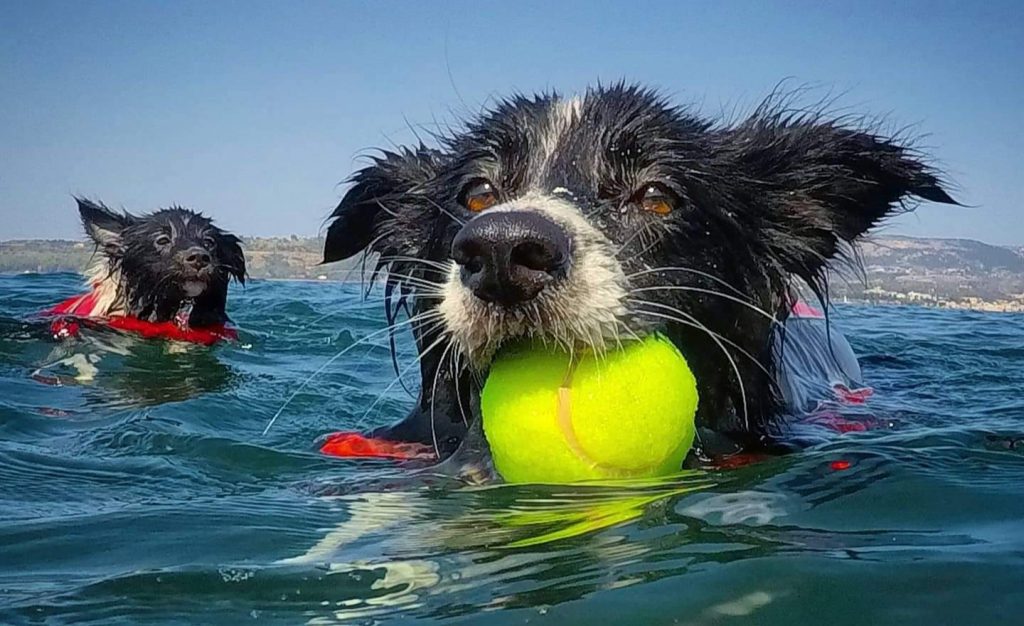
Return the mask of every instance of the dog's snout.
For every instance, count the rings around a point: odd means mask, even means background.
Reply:
[[[528,301],[537,296],[546,286],[567,274],[571,256],[571,240],[565,229],[541,214],[527,211],[485,213],[466,224],[452,243],[452,257],[461,267],[461,280],[479,299],[504,305],[511,305]]]
[[[197,270],[201,270],[210,265],[212,259],[210,255],[205,249],[198,247],[193,247],[186,250],[182,253],[183,261],[188,265]]]

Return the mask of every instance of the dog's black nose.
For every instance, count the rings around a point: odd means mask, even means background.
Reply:
[[[480,299],[505,305],[511,305],[531,300],[547,285],[566,275],[569,268],[572,242],[565,229],[541,214],[523,211],[485,213],[466,224],[455,237],[452,246],[452,257],[461,267],[461,280]]]
[[[211,256],[205,249],[198,247],[193,247],[186,250],[182,253],[184,262],[190,266],[197,270],[201,270],[207,267],[211,262]]]

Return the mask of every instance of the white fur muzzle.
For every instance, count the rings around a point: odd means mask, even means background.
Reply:
[[[599,351],[618,337],[625,311],[626,281],[623,271],[614,254],[614,248],[604,235],[588,222],[576,206],[563,198],[533,192],[487,210],[491,213],[518,211],[540,213],[566,230],[574,242],[573,254],[566,277],[548,286],[532,300],[510,307],[484,301],[478,298],[461,282],[459,266],[452,260],[442,291],[442,301],[439,306],[446,330],[462,353],[478,368],[485,367],[502,343],[517,338],[535,338],[560,344],[569,349],[580,347]]]

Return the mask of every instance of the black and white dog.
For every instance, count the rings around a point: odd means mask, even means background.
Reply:
[[[194,211],[178,207],[165,209],[141,216],[115,212],[100,204],[78,198],[78,209],[87,234],[96,246],[96,254],[86,271],[89,293],[68,300],[54,309],[53,313],[98,319],[127,318],[154,323],[174,322],[183,328],[222,327],[228,320],[226,305],[228,286],[231,278],[244,283],[246,268],[239,238],[214,226],[210,219]]]
[[[374,274],[385,273],[387,318],[393,323],[403,309],[410,313],[421,360],[422,384],[416,408],[405,420],[374,435],[432,445],[446,458],[462,443],[478,409],[480,384],[496,351],[508,340],[529,335],[596,350],[657,330],[669,336],[688,359],[700,387],[699,424],[749,449],[766,445],[785,408],[778,382],[779,333],[795,301],[794,285],[801,282],[826,299],[825,266],[868,229],[915,198],[954,204],[934,170],[907,144],[814,111],[794,110],[773,99],[740,123],[723,126],[671,105],[648,89],[617,85],[592,89],[569,100],[555,95],[509,98],[433,148],[422,145],[383,154],[353,176],[352,185],[333,214],[324,249],[324,262],[346,259],[364,250],[378,254]]]
[[[184,342],[207,345],[238,338],[236,329],[229,327],[226,304],[229,280],[245,281],[246,265],[239,238],[214,226],[211,220],[194,211],[176,207],[141,215],[114,212],[101,204],[77,198],[80,216],[87,235],[95,245],[95,252],[85,271],[88,291],[69,298],[41,313],[49,322],[49,333],[57,341],[81,336],[82,327],[125,332],[139,337],[172,340],[168,352],[182,351]],[[52,351],[46,363],[34,371],[31,377],[44,384],[60,385],[93,381],[99,371],[96,366],[105,353],[131,357],[131,339],[114,332],[90,334],[86,343],[63,341]],[[149,384],[159,398],[170,397],[181,385],[168,387],[164,379],[162,390]],[[207,383],[218,379],[217,362],[211,360]],[[73,379],[59,372],[65,367],[74,370]],[[132,371],[145,375],[145,366]],[[143,388],[123,392],[137,395]],[[181,381],[191,389],[191,381]]]

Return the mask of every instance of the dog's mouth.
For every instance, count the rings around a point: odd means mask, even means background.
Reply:
[[[186,280],[182,285],[182,291],[186,297],[191,298],[197,297],[205,291],[208,285],[207,281],[203,280]]]
[[[177,277],[177,281],[183,294],[188,298],[193,298],[199,296],[207,290],[217,273],[216,267],[210,263],[200,268],[188,267],[180,268]]]

